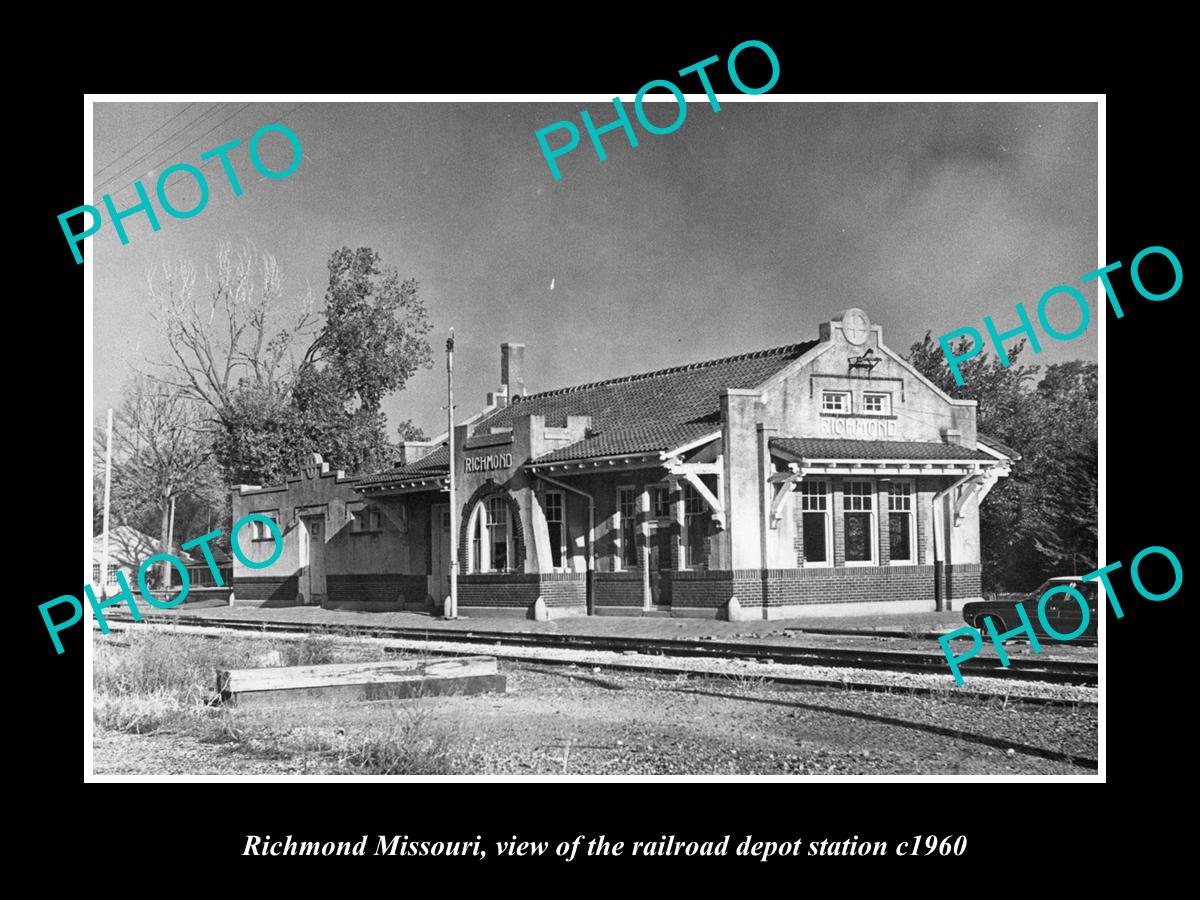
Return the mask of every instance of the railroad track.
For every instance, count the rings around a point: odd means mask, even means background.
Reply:
[[[180,615],[143,617],[157,624],[175,624],[265,633],[310,633],[445,642],[468,645],[522,647],[569,650],[604,651],[653,657],[696,657],[710,659],[736,659],[777,664],[816,666],[924,674],[946,675],[950,673],[944,656],[908,651],[814,647],[795,647],[720,641],[467,630],[434,629],[398,626],[372,626],[269,622]],[[963,674],[1020,681],[1036,681],[1056,684],[1094,686],[1098,684],[1097,663],[1042,659],[1015,659],[1005,668],[997,660],[976,658],[959,665]]]

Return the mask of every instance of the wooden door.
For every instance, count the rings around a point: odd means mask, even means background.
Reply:
[[[431,545],[432,581],[431,590],[438,609],[450,592],[449,564],[451,544],[449,507],[447,503],[431,506]]]
[[[326,598],[326,582],[324,552],[325,540],[324,525],[324,516],[320,517],[307,517],[302,519],[302,526],[304,530],[303,541],[307,557],[307,564],[302,571],[301,580],[301,592],[304,596],[306,605],[323,605]]]
[[[671,582],[670,578],[671,564],[670,542],[672,536],[670,527],[666,523],[650,522],[649,558],[650,582],[652,604],[659,606],[668,606],[671,602]]]

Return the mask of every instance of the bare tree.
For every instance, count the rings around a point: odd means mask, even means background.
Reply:
[[[168,538],[170,509],[173,498],[190,495],[211,503],[221,503],[223,483],[212,462],[212,445],[199,404],[176,388],[138,374],[130,384],[115,418],[113,432],[113,503],[119,518],[128,521],[141,510],[152,507],[159,513],[161,552],[169,553]],[[95,470],[103,477],[105,429],[97,426],[94,443]],[[164,584],[169,576],[169,563],[163,563]]]
[[[286,398],[299,368],[292,351],[306,352],[305,338],[319,334],[321,321],[309,290],[296,303],[284,299],[282,272],[274,256],[247,243],[235,250],[228,243],[219,248],[214,267],[205,266],[200,291],[197,287],[197,266],[189,259],[163,263],[159,271],[153,269],[147,274],[148,288],[157,308],[155,315],[164,329],[172,361],[158,364],[163,369],[157,380],[208,406],[217,421],[225,424],[238,388],[268,389]]]
[[[284,476],[300,457],[318,450],[334,466],[360,472],[389,464],[391,454],[381,404],[385,396],[402,388],[418,368],[432,366],[428,316],[415,279],[404,279],[371,248],[339,248],[328,260],[329,282],[321,308],[315,309],[310,289],[297,299],[286,295],[282,273],[274,257],[247,244],[236,250],[223,245],[212,267],[205,267],[202,275],[190,260],[166,263],[148,273],[148,286],[168,345],[168,361],[158,363],[158,380],[207,408],[217,459],[230,483],[266,483]]]

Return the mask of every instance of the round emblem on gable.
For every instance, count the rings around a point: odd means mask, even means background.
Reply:
[[[870,332],[870,323],[866,313],[856,307],[843,313],[842,320],[843,331],[848,343],[858,346],[865,344]]]

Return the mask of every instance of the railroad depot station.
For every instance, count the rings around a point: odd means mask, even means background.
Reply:
[[[450,589],[451,541],[457,541],[459,614],[533,614],[535,607],[551,616],[605,614],[763,618],[954,609],[980,595],[979,506],[1017,454],[976,432],[976,402],[951,399],[883,343],[882,329],[854,308],[821,325],[816,339],[715,360],[548,391],[526,393],[524,344],[502,343],[499,387],[480,412],[455,425],[452,460],[446,438],[406,443],[394,469],[365,476],[334,471],[317,456],[281,485],[238,487],[233,498],[233,520],[255,511],[272,517],[285,535],[282,556],[266,570],[235,563],[233,587],[236,605],[439,611]],[[262,522],[240,534],[240,545],[251,560],[267,560],[276,547]],[[457,506],[453,535],[448,501],[449,465],[454,465]]]

